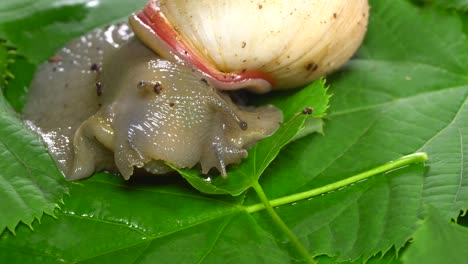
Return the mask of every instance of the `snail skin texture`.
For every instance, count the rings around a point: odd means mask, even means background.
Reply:
[[[131,16],[130,23],[137,36],[149,47],[168,60],[183,60],[205,74],[220,89],[231,90],[245,88],[261,93],[276,89],[285,89],[303,86],[337,69],[347,62],[359,47],[367,29],[369,7],[367,0],[280,0],[262,1],[240,0],[236,1],[226,0],[150,0],[142,11]]]
[[[51,59],[40,67],[32,83],[24,111],[25,118],[37,132],[41,134],[55,160],[67,179],[74,180],[88,177],[98,170],[119,171],[126,180],[133,174],[135,168],[143,168],[154,174],[164,174],[171,170],[165,162],[180,168],[192,167],[200,163],[203,174],[216,167],[225,177],[227,164],[238,163],[247,156],[246,148],[275,131],[282,120],[282,112],[272,106],[253,108],[236,106],[227,95],[217,91],[203,75],[189,67],[162,59],[136,39],[126,23],[94,31],[71,42]]]

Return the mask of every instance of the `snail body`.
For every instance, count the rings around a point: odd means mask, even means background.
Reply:
[[[68,179],[73,180],[89,177],[96,170],[119,171],[126,180],[133,174],[135,168],[143,168],[154,174],[163,174],[171,171],[166,162],[179,168],[192,167],[199,163],[204,174],[214,167],[225,177],[227,164],[238,163],[247,156],[246,148],[275,131],[282,119],[281,111],[271,106],[248,108],[235,105],[228,96],[219,92],[199,73],[186,66],[161,59],[132,36],[126,23],[93,32],[72,42],[54,57],[62,58],[60,62],[49,62],[42,66],[34,79],[24,112],[25,116],[43,136],[59,166]],[[110,35],[113,42],[108,41]]]

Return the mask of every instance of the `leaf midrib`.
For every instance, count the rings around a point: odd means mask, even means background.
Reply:
[[[464,145],[463,136],[460,130],[461,129],[457,129],[458,134],[460,139],[460,174],[458,187],[456,193],[454,197],[453,202],[454,207],[456,206],[462,185],[464,176],[464,166],[463,168],[464,160],[464,151],[463,147]]]

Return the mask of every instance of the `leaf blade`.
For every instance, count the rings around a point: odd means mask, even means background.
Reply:
[[[427,219],[422,224],[422,225],[414,235],[414,240],[409,246],[402,258],[404,262],[409,264],[416,263],[426,263],[430,264],[443,263],[464,263],[468,256],[464,247],[468,242],[468,229],[451,222],[448,222],[444,216],[433,207],[429,207]]]
[[[0,99],[0,108],[6,109],[0,112],[1,117],[0,120],[0,156],[2,161],[0,164],[0,193],[3,201],[0,205],[0,234],[6,229],[14,232],[16,226],[21,222],[29,226],[36,219],[40,220],[44,212],[45,213],[53,216],[54,211],[61,203],[64,194],[67,193],[67,187],[64,178],[58,170],[39,139],[19,120],[14,116],[13,112],[6,104],[2,96]]]
[[[372,192],[359,189],[338,199],[328,195],[320,197],[337,211],[347,212],[338,216],[324,208],[311,206],[307,213],[297,213],[297,219],[284,219],[289,226],[295,227],[299,221],[302,225],[294,230],[307,241],[315,241],[316,237],[329,237],[314,244],[310,249],[322,248],[320,253],[332,256],[340,255],[339,260],[356,259],[362,256],[365,260],[381,251],[385,252],[394,245],[399,249],[416,229],[416,224],[421,217],[418,203],[429,203],[446,213],[445,218],[450,219],[466,208],[465,199],[466,173],[460,173],[460,167],[466,170],[467,162],[460,158],[460,150],[466,151],[466,147],[456,147],[460,137],[447,134],[430,150],[424,146],[445,129],[452,129],[466,135],[464,106],[468,94],[466,62],[468,53],[466,36],[459,18],[436,9],[419,9],[403,1],[382,2],[372,1],[371,21],[368,36],[357,57],[331,79],[330,83],[334,94],[324,137],[309,137],[290,144],[265,173],[269,177],[263,177],[260,182],[271,199],[322,186],[390,160],[406,154],[422,150],[427,151],[430,158],[427,174],[422,182],[413,177],[425,176],[425,170],[416,170],[409,175],[414,181],[411,185],[399,176],[372,187],[387,191],[389,198],[382,197],[380,203],[385,208],[391,209],[386,203],[394,195],[406,196],[405,191],[412,196],[411,203],[401,206],[401,210],[408,210],[408,217],[399,215],[398,210],[391,210],[388,217],[409,227],[409,229],[379,230],[375,228],[367,231],[359,229],[360,226],[372,226],[366,216],[376,222],[384,214],[370,197]],[[364,239],[353,248],[355,235],[364,236],[368,231],[374,234],[371,238],[379,237],[382,231],[386,233],[373,245]],[[342,230],[345,226],[349,229],[338,238],[330,235],[327,230]],[[376,215],[364,214],[358,208],[375,208]],[[424,190],[431,186],[440,193],[438,197]],[[306,229],[317,224],[324,224],[324,230]],[[290,160],[296,161],[296,168],[284,166]],[[460,182],[459,199],[464,201],[453,202]],[[246,203],[255,203],[256,199],[252,196],[246,196]],[[312,221],[314,215],[331,220]],[[444,178],[442,174],[449,172],[453,176],[449,179]],[[295,215],[292,209],[280,216]],[[450,142],[455,147],[447,147],[446,142]],[[349,223],[337,220],[345,217]],[[354,196],[362,192],[360,200]],[[421,47],[420,42],[431,43]],[[350,200],[357,204],[346,204]],[[382,28],[389,28],[382,33]]]
[[[294,93],[283,99],[283,95],[278,95],[266,101],[269,103],[274,104],[282,109],[285,120],[274,134],[262,140],[253,146],[249,151],[249,155],[240,165],[235,166],[228,170],[228,175],[227,179],[219,177],[209,177],[208,180],[204,180],[197,169],[180,169],[173,167],[176,170],[194,187],[203,192],[213,194],[230,194],[235,196],[239,195],[251,187],[254,182],[258,181],[261,175],[264,171],[277,156],[283,147],[299,137],[303,137],[311,133],[321,133],[323,123],[318,119],[324,116],[327,109],[330,96],[328,95],[324,80],[319,80],[301,90]],[[301,113],[307,107],[313,108],[311,115]],[[306,122],[310,120],[313,122]],[[305,130],[305,123],[307,126]]]

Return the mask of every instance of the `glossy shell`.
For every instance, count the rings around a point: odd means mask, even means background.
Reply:
[[[341,67],[355,52],[361,43],[367,28],[368,14],[368,0],[356,0],[352,1],[342,0],[255,1],[245,0],[235,1],[221,0],[217,1],[201,0],[150,0],[143,10],[130,18],[131,24],[140,39],[148,46],[164,56],[170,57],[169,51],[200,70],[206,75],[216,80],[220,89],[237,89],[247,87],[258,92],[265,92],[271,89],[284,89],[302,86]]]

